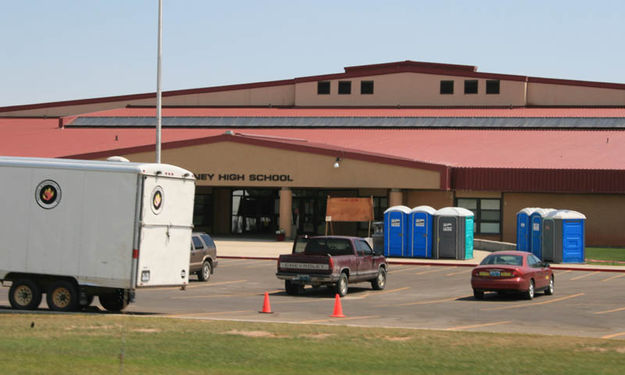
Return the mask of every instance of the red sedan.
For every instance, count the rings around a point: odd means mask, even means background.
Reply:
[[[488,255],[478,266],[473,269],[472,274],[471,283],[474,293],[475,299],[483,299],[485,291],[512,291],[521,292],[528,299],[532,299],[536,291],[544,290],[545,294],[550,295],[554,293],[554,275],[549,265],[530,253],[522,251],[500,251]]]

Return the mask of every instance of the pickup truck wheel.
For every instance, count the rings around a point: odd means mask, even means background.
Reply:
[[[107,311],[114,312],[119,312],[127,306],[129,302],[128,293],[121,289],[111,293],[99,295],[99,299],[100,303]]]
[[[342,272],[336,284],[336,292],[339,296],[343,297],[344,296],[348,293],[348,278],[346,273]]]
[[[371,281],[372,287],[373,289],[378,290],[382,290],[385,288],[386,280],[386,269],[382,267],[379,270],[377,275],[375,279]]]
[[[9,300],[13,309],[24,310],[32,310],[37,309],[41,301],[42,297],[41,289],[39,287],[35,282],[27,279],[22,279],[14,281],[9,291]]]
[[[292,282],[289,280],[285,280],[285,289],[288,295],[296,295],[300,294],[303,290],[303,286]]]
[[[60,280],[51,284],[51,286],[47,291],[47,303],[50,309],[56,311],[76,311],[79,305],[79,295],[78,290],[74,284],[68,281]]]
[[[212,266],[210,262],[205,260],[200,271],[198,271],[197,275],[199,280],[202,281],[208,281],[211,275],[212,271]]]

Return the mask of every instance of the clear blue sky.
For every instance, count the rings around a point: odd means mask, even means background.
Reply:
[[[341,72],[347,66],[410,60],[475,65],[484,72],[625,83],[625,1],[537,1],[483,0],[479,1],[321,0],[312,1],[282,0],[247,1],[163,0],[163,89],[168,90],[265,81]],[[54,0],[2,1],[0,16],[0,106],[150,92],[156,91],[157,0]]]

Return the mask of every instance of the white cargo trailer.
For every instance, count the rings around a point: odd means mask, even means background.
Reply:
[[[14,309],[36,309],[45,293],[48,306],[53,310],[70,311],[89,305],[96,295],[107,310],[118,311],[133,301],[135,288],[163,286],[183,286],[188,284],[189,259],[195,187],[195,179],[192,173],[179,167],[163,164],[32,158],[0,157],[0,279],[4,287],[10,285],[9,300]]]

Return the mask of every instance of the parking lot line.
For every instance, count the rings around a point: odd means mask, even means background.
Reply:
[[[498,307],[481,309],[483,311],[491,311],[511,309],[521,308],[526,307],[530,307],[558,302],[578,297],[582,296],[586,293],[580,293],[571,295],[540,302],[530,302],[522,304],[517,304]]]
[[[356,295],[349,295],[345,297],[344,298],[352,300],[360,299],[364,299],[370,295],[376,295],[392,293],[408,289],[411,287],[401,287],[403,288],[392,289],[380,291],[368,291],[362,294]]]
[[[220,259],[219,264],[219,268],[226,267],[239,266],[246,265],[255,264],[260,260],[234,260],[230,262],[227,262],[227,263]]]
[[[442,299],[433,300],[429,300],[413,302],[409,303],[397,304],[394,306],[406,306],[419,305],[432,304],[439,303],[448,302],[464,298],[467,298],[471,296],[466,295],[468,296],[461,296]]]
[[[201,295],[185,296],[175,297],[171,297],[171,299],[189,299],[204,298],[227,297],[241,297],[256,296],[260,296],[264,295],[264,292],[254,292],[250,293],[239,293],[219,294]],[[271,294],[283,291],[284,290],[275,290],[271,291],[267,291],[268,294]]]
[[[498,321],[500,322],[495,322],[480,324],[471,325],[454,327],[448,328],[445,330],[462,330],[476,328],[480,328],[498,325],[508,324],[512,322],[510,321]]]
[[[241,283],[248,281],[244,279],[241,280],[227,281],[211,283],[211,282],[205,285],[199,285],[201,286],[205,286],[209,287],[216,286],[232,284]]]
[[[174,314],[167,314],[168,317],[176,317],[195,316],[214,315],[227,314],[246,313],[255,312],[252,310],[238,310],[234,311],[230,311],[208,312],[192,313]]]
[[[617,275],[615,275],[610,277],[603,280],[600,281],[603,282],[604,282],[619,278],[625,277],[625,273]]]
[[[582,279],[593,275],[599,273],[599,271],[594,271],[596,272],[589,273],[575,277],[571,278],[570,281],[572,281]]]
[[[304,324],[319,323],[328,322],[341,321],[350,320],[363,319],[374,318],[378,318],[381,316],[376,315],[373,315],[369,316],[358,316],[354,317],[336,318],[329,319],[315,320],[300,321],[299,323]]]
[[[432,273],[447,271],[442,267],[440,267],[440,268],[428,270],[426,271],[416,272],[415,275],[420,275]]]
[[[603,336],[600,338],[607,339],[608,339],[621,336],[625,336],[625,332],[619,332],[621,333],[617,333]]]
[[[460,274],[464,274],[469,275],[471,274],[471,271],[466,269],[463,269],[465,270],[449,273],[444,276],[452,276]]]
[[[595,312],[592,314],[603,314],[610,313],[614,312],[625,311],[625,307],[621,308],[619,308],[610,310]]]
[[[412,266],[406,266],[408,267],[396,269],[397,268],[393,267],[391,268],[389,274],[394,274],[407,271],[414,271],[416,267]]]

